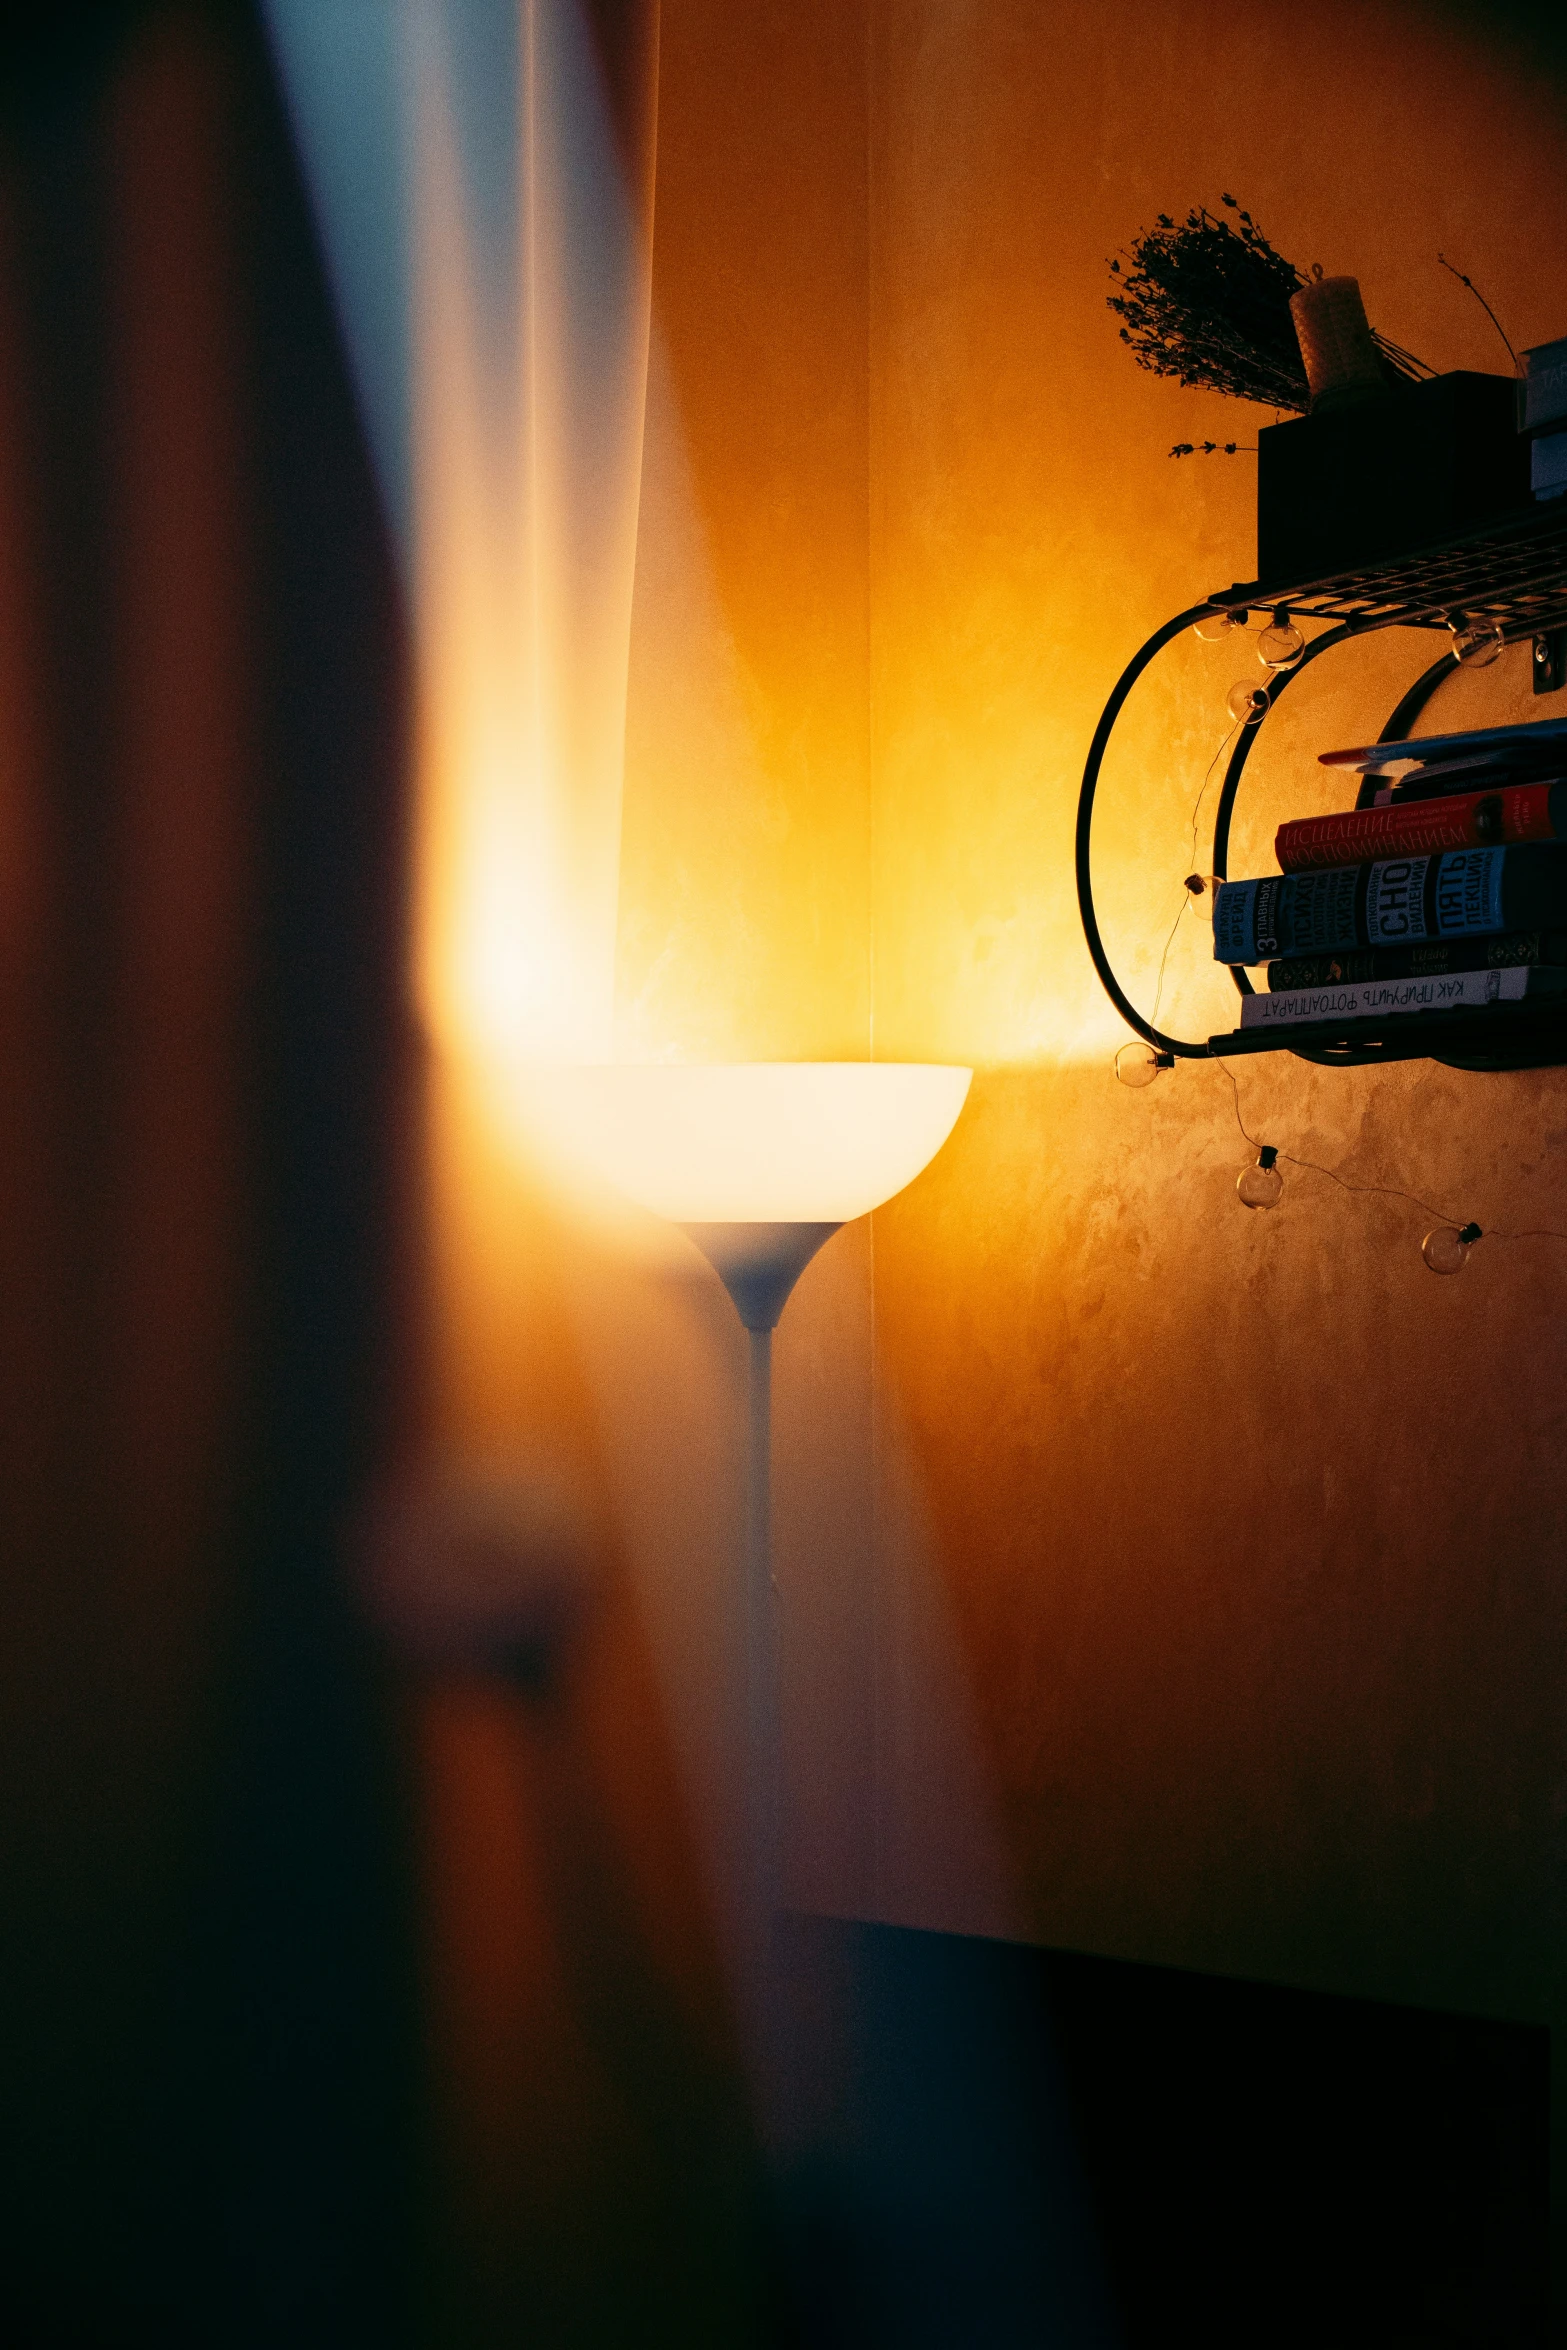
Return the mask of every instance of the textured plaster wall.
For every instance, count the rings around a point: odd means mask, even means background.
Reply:
[[[1069,837],[1083,749],[1117,670],[1162,618],[1253,569],[1252,459],[1167,460],[1172,441],[1253,437],[1258,415],[1140,374],[1102,307],[1106,257],[1155,214],[1235,191],[1293,258],[1359,274],[1375,321],[1438,366],[1506,366],[1488,321],[1434,259],[1440,249],[1476,275],[1519,344],[1567,325],[1567,267],[1546,235],[1567,156],[1560,50],[1500,10],[1462,18],[1429,8],[1032,7],[1021,0],[879,0],[872,19],[872,729],[877,1047],[979,1062],[971,1110],[928,1179],[875,1220],[878,1409],[904,1426],[966,1667],[1020,1926],[1039,1939],[1363,1993],[1567,2022],[1567,1789],[1561,1452],[1567,1397],[1567,1245],[1492,1244],[1452,1283],[1421,1265],[1422,1210],[1290,1169],[1278,1212],[1248,1216],[1231,1189],[1246,1154],[1223,1073],[1187,1066],[1138,1095],[1109,1078],[1115,1032],[1076,933]],[[1250,1131],[1361,1183],[1398,1185],[1489,1226],[1567,1225],[1567,1072],[1475,1077],[1428,1066],[1338,1076],[1279,1057],[1235,1068]],[[1101,862],[1111,947],[1145,1007],[1189,862],[1189,815],[1242,659],[1184,641],[1140,700],[1106,777]],[[1312,768],[1315,750],[1372,733],[1432,651],[1405,637],[1326,660],[1271,723],[1246,782],[1231,871],[1263,870],[1278,817],[1333,804]],[[1431,725],[1533,714],[1522,650],[1433,705]],[[1173,948],[1163,1010],[1186,1035],[1230,1022],[1196,933]]]
[[[1492,1242],[1445,1284],[1420,1263],[1424,1210],[1290,1167],[1278,1212],[1248,1216],[1232,1190],[1246,1156],[1225,1074],[1189,1066],[1135,1094],[1109,1074],[1119,1030],[1081,948],[1069,871],[1074,796],[1092,724],[1124,660],[1172,612],[1253,569],[1253,459],[1168,460],[1174,439],[1251,438],[1264,417],[1141,375],[1104,308],[1106,257],[1156,214],[1236,191],[1298,262],[1359,273],[1375,320],[1439,367],[1502,364],[1490,325],[1434,256],[1472,270],[1521,344],[1567,330],[1567,277],[1553,211],[1567,157],[1560,54],[1518,17],[1414,5],[1284,11],[963,0],[664,0],[649,408],[632,643],[617,986],[620,1049],[655,1059],[863,1055],[972,1061],[975,1091],[951,1145],[907,1195],[833,1242],[806,1274],[778,1338],[776,1504],[793,1896],[806,1904],[1558,2023],[1567,2039],[1567,1723],[1560,1457],[1567,1397],[1567,1245]],[[712,2007],[694,1918],[733,1864],[743,1342],[727,1303],[697,1262],[626,1267],[553,1218],[458,1112],[463,1208],[435,1221],[452,1341],[447,1418],[502,1438],[542,1429],[587,1466],[605,1502],[614,1604],[587,1686],[587,1724],[657,1945],[695,2013]],[[1236,1069],[1249,1130],[1358,1184],[1400,1186],[1485,1225],[1567,1227],[1567,1076],[1318,1072],[1280,1056]],[[1190,814],[1246,655],[1182,640],[1139,694],[1107,769],[1099,846],[1106,938],[1145,1005],[1191,862]],[[1375,731],[1432,647],[1380,640],[1311,673],[1272,719],[1245,786],[1231,869],[1261,870],[1278,817],[1329,803],[1314,752]],[[522,2066],[569,2003],[544,1862],[525,1845],[506,1917],[474,1923],[457,2045],[494,2038],[482,1991],[536,1943],[542,1989],[506,2029]],[[1171,946],[1162,1014],[1194,1036],[1234,1016],[1190,921]],[[1433,723],[1529,711],[1523,655],[1445,690]],[[508,2131],[544,2146],[528,2114],[593,2113],[587,2058],[519,2094]],[[466,1896],[476,1921],[512,1828],[474,1812]],[[619,2209],[627,2173],[584,2149],[582,2197]]]
[[[1119,1030],[1083,954],[1070,881],[1070,825],[1086,738],[1121,662],[1170,611],[1253,569],[1251,460],[1169,461],[1171,440],[1253,434],[1262,416],[1138,372],[1103,307],[1106,256],[1156,213],[1235,189],[1298,259],[1360,272],[1374,318],[1438,365],[1497,365],[1494,330],[1434,255],[1471,267],[1520,342],[1567,319],[1567,272],[1524,225],[1546,213],[1567,140],[1554,56],[1524,24],[1410,7],[1267,14],[882,0],[868,11],[670,1],[665,11],[655,263],[655,354],[639,565],[622,883],[620,1005],[626,1049],[676,1055],[865,1052],[973,1060],[976,1092],[954,1143],[918,1186],[812,1268],[781,1335],[779,1500],[791,1614],[802,1889],[824,1899],[1303,1979],[1542,2011],[1554,1962],[1558,1788],[1556,1350],[1567,1250],[1497,1243],[1447,1285],[1419,1262],[1422,1211],[1293,1169],[1276,1215],[1248,1217],[1231,1191],[1246,1152],[1223,1073],[1187,1068],[1134,1095],[1108,1074]],[[1558,1170],[1567,1103],[1555,1073],[1484,1079],[1429,1068],[1329,1076],[1282,1058],[1237,1067],[1251,1131],[1364,1182],[1397,1183],[1489,1224],[1567,1223]],[[1107,770],[1100,840],[1106,934],[1145,1003],[1190,861],[1190,812],[1245,654],[1182,641],[1142,690]],[[1282,704],[1248,775],[1231,863],[1257,870],[1281,813],[1331,802],[1314,751],[1374,729],[1432,648],[1400,638],[1327,661]],[[1231,999],[1188,921],[1170,953],[1163,1012],[1191,1034],[1228,1023]],[[1519,653],[1445,690],[1433,723],[1531,709]],[[720,1312],[702,1338],[725,1390],[738,1352]]]
[[[1525,22],[1411,6],[1283,12],[933,0],[792,9],[667,0],[655,270],[655,377],[640,559],[623,879],[620,998],[629,1048],[682,1054],[863,1052],[975,1062],[972,1108],[931,1173],[809,1274],[781,1337],[779,1499],[789,1632],[797,1890],[810,1900],[1281,1979],[1536,2017],[1559,2009],[1567,1798],[1560,1483],[1567,1247],[1496,1243],[1445,1285],[1421,1265],[1422,1210],[1291,1169],[1278,1213],[1248,1217],[1231,1188],[1246,1154],[1223,1073],[1187,1068],[1136,1095],[1109,1076],[1118,1030],[1082,952],[1070,882],[1071,817],[1086,739],[1120,664],[1167,614],[1253,569],[1253,460],[1167,460],[1174,439],[1253,438],[1262,416],[1140,374],[1103,306],[1106,257],[1155,214],[1235,190],[1294,258],[1360,274],[1374,319],[1440,367],[1506,365],[1490,325],[1435,255],[1472,270],[1520,343],[1567,324],[1567,271],[1544,227],[1567,154],[1559,59]],[[1556,1072],[1486,1080],[1430,1068],[1331,1076],[1279,1057],[1236,1070],[1250,1130],[1361,1183],[1400,1185],[1488,1225],[1567,1224],[1567,1087]],[[1101,858],[1107,935],[1145,1004],[1189,863],[1190,812],[1245,656],[1182,642],[1136,703],[1106,776]],[[1326,662],[1273,720],[1247,783],[1231,865],[1258,870],[1279,815],[1329,803],[1313,753],[1376,728],[1431,649],[1402,639]],[[1190,923],[1171,950],[1163,1010],[1190,1034],[1228,1023],[1228,996]],[[1432,723],[1529,708],[1522,654],[1447,691]]]

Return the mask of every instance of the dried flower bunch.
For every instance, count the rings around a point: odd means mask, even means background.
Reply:
[[[1231,194],[1220,198],[1235,222],[1195,208],[1181,224],[1160,213],[1154,230],[1139,235],[1125,259],[1109,262],[1120,287],[1108,304],[1123,320],[1120,335],[1141,367],[1191,385],[1298,413],[1309,410],[1310,394],[1290,309],[1290,298],[1307,282]],[[1391,380],[1419,380],[1431,370],[1378,334],[1375,341]]]

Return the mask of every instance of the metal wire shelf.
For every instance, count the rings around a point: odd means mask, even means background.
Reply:
[[[1230,611],[1287,608],[1292,615],[1340,621],[1357,631],[1390,625],[1438,629],[1456,620],[1499,626],[1509,641],[1567,626],[1567,501],[1566,497],[1518,513],[1465,536],[1312,581],[1236,583],[1211,598],[1213,607]]]
[[[1478,1072],[1562,1065],[1567,1059],[1567,1011],[1558,1005],[1525,1004],[1392,1014],[1384,1019],[1305,1023],[1287,1030],[1241,1029],[1208,1038],[1206,1050],[1214,1058],[1287,1050],[1322,1065],[1352,1067],[1426,1057]]]
[[[1238,583],[1166,622],[1133,657],[1110,694],[1089,750],[1078,804],[1075,856],[1079,903],[1086,943],[1102,984],[1129,1027],[1165,1055],[1195,1058],[1279,1050],[1325,1066],[1347,1066],[1426,1057],[1472,1071],[1567,1065],[1567,1010],[1557,1004],[1479,1007],[1391,1016],[1375,1022],[1318,1023],[1290,1030],[1243,1029],[1202,1039],[1182,1039],[1162,1031],[1132,1004],[1109,962],[1096,916],[1091,869],[1092,816],[1104,754],[1126,699],[1149,662],[1191,624],[1216,611],[1280,610],[1334,624],[1312,641],[1300,663],[1274,681],[1269,706],[1324,654],[1352,639],[1389,626],[1434,630],[1457,624],[1498,626],[1508,642],[1567,629],[1567,497],[1439,544],[1312,582]],[[1231,754],[1215,812],[1211,872],[1225,876],[1231,818],[1242,775],[1261,728],[1243,728]],[[1392,744],[1406,739],[1428,698],[1458,664],[1447,651],[1415,681],[1390,717],[1380,739]],[[1253,993],[1249,975],[1239,968],[1231,974],[1241,995]]]

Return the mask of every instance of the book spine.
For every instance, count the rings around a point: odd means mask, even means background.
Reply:
[[[1551,770],[1520,771],[1497,766],[1481,769],[1470,766],[1461,771],[1414,769],[1395,781],[1379,784],[1372,805],[1397,805],[1471,793],[1492,792],[1519,785],[1553,784],[1563,780],[1561,773]]]
[[[1511,932],[1487,936],[1348,950],[1341,953],[1281,958],[1268,963],[1268,986],[1273,993],[1361,982],[1431,976],[1492,968],[1567,966],[1567,932]]]
[[[1543,782],[1448,797],[1437,797],[1285,822],[1276,833],[1275,854],[1284,873],[1392,856],[1410,856],[1491,843],[1517,844],[1558,838],[1567,831],[1567,787]]]
[[[1567,988],[1567,973],[1514,967],[1300,989],[1280,995],[1253,995],[1242,1000],[1242,1028],[1288,1028],[1310,1022],[1349,1020],[1515,1003],[1533,995],[1561,995]]]
[[[1567,924],[1567,848],[1537,844],[1514,848],[1475,848],[1221,884],[1214,898],[1214,958],[1233,965],[1263,962],[1278,956],[1335,952],[1354,947],[1407,943]]]

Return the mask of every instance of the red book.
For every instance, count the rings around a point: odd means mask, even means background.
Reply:
[[[1281,871],[1286,873],[1481,846],[1496,846],[1567,839],[1567,781],[1513,785],[1498,790],[1396,803],[1287,822],[1276,832],[1275,851]]]

